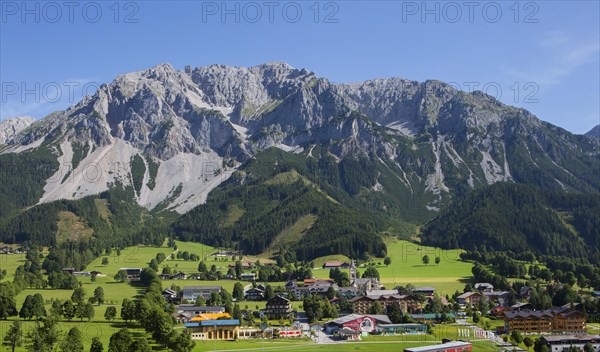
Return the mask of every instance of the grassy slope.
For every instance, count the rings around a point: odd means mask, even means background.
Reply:
[[[7,274],[3,281],[12,281],[14,277],[14,274],[18,266],[25,264],[26,260],[26,254],[24,253],[22,254],[0,254],[0,270],[7,270]]]
[[[266,251],[262,253],[259,257],[264,258],[270,258],[279,251],[280,248],[293,248],[292,246],[301,240],[303,237],[317,221],[318,217],[312,214],[308,214],[300,218],[291,226],[282,231],[273,241],[273,242]]]
[[[83,219],[82,219],[75,214],[71,212],[67,211],[61,211],[58,213],[57,234],[57,242],[64,242],[69,240],[74,241],[80,239],[90,238],[93,234],[94,230],[87,226]]]
[[[442,294],[452,294],[456,290],[462,291],[465,282],[471,275],[472,263],[459,261],[460,250],[444,250],[437,248],[424,246],[403,240],[387,240],[388,256],[392,259],[392,263],[388,266],[383,265],[383,258],[379,258],[374,261],[379,272],[383,283],[389,288],[410,283],[416,286],[433,286]],[[325,260],[338,260],[345,261],[349,259],[338,256],[329,256],[316,259],[314,263],[316,268],[320,268]],[[313,274],[320,277],[328,276],[328,270],[314,269]],[[430,258],[430,265],[424,265],[421,258],[427,254]],[[435,265],[434,260],[438,255],[441,259],[440,265]],[[365,270],[364,266],[358,269],[360,273]]]
[[[224,227],[228,227],[232,226],[245,214],[245,210],[241,208],[236,204],[232,204],[228,209],[228,214],[226,218],[223,222],[221,226]]]

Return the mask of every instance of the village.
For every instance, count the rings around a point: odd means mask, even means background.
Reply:
[[[522,350],[511,344],[518,336],[522,339],[528,335],[539,336],[539,341],[551,351],[564,351],[562,348],[592,346],[596,352],[600,349],[600,335],[587,334],[586,317],[581,304],[569,304],[536,311],[529,302],[533,288],[529,286],[522,287],[515,298],[510,292],[495,289],[491,283],[474,283],[473,290],[451,297],[439,295],[433,286],[416,286],[387,288],[376,278],[363,278],[358,276],[356,263],[333,261],[323,263],[322,270],[348,273],[349,285],[340,287],[333,278],[308,278],[299,282],[291,280],[273,290],[268,283],[259,283],[255,272],[244,272],[238,277],[245,282],[241,303],[264,302],[264,308],[243,313],[227,312],[225,305],[206,305],[224,292],[223,286],[198,284],[188,285],[187,282],[200,279],[198,274],[173,273],[159,275],[162,279],[181,280],[183,285],[165,289],[162,293],[166,301],[175,305],[173,319],[190,331],[193,341],[226,341],[256,339],[270,339],[309,338],[320,344],[332,344],[359,341],[370,336],[414,336],[431,334],[432,327],[450,324],[458,326],[458,336],[452,339],[441,336],[439,343],[413,348],[404,348],[406,352],[428,351],[447,352],[473,351],[471,339],[488,340],[511,351]],[[301,308],[293,302],[304,302],[311,297],[319,297],[337,312],[335,318],[312,319],[307,307]],[[467,321],[477,310],[502,322],[494,328],[485,329]],[[142,268],[121,268],[129,281],[138,281]],[[431,307],[442,304],[439,312],[433,312]],[[245,263],[244,268],[249,270],[253,267],[251,263]],[[224,279],[234,279],[233,275]]]

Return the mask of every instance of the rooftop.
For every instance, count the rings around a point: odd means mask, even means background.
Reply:
[[[420,287],[416,287],[412,290],[413,292],[428,291],[435,291],[435,288],[430,286],[424,286]]]
[[[215,326],[240,325],[240,321],[236,319],[225,319],[221,320],[207,320],[196,322],[189,323],[185,323],[185,327],[189,327],[210,326]]]
[[[557,335],[543,336],[544,339],[549,342],[573,342],[578,341],[582,343],[588,342],[593,340],[598,341],[600,340],[600,335],[595,335],[584,334],[580,335]]]
[[[458,347],[465,347],[471,345],[471,344],[467,342],[457,341],[453,341],[455,342],[450,342],[442,344],[427,346],[411,348],[407,348],[403,350],[406,352],[421,352],[436,351],[440,349],[448,349]]]
[[[220,286],[184,286],[182,290],[220,290],[223,288]]]
[[[375,320],[383,322],[388,324],[392,323],[387,315],[364,315],[354,314],[350,314],[327,322],[325,323],[328,324],[343,324],[366,316],[369,317],[374,318]]]

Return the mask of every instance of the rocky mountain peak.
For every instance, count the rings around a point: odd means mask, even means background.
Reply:
[[[589,136],[600,140],[600,125],[597,125],[585,134],[587,136]]]
[[[600,142],[586,138],[583,142],[567,132],[542,122],[526,110],[508,106],[481,92],[465,93],[448,84],[434,80],[418,82],[400,78],[383,78],[348,84],[333,83],[306,69],[296,69],[282,61],[250,67],[215,65],[177,70],[171,64],[161,64],[148,69],[119,76],[109,84],[102,85],[97,93],[65,111],[48,116],[24,130],[12,129],[9,145],[2,152],[17,152],[38,146],[44,141],[60,151],[62,166],[72,158],[95,161],[129,163],[138,155],[143,158],[147,171],[143,179],[150,180],[149,168],[154,162],[161,165],[154,175],[156,187],[142,186],[138,191],[139,203],[151,208],[167,199],[172,208],[182,212],[205,200],[208,192],[228,177],[206,183],[207,175],[224,175],[251,157],[270,147],[301,153],[318,146],[320,155],[332,155],[339,163],[346,158],[369,158],[382,164],[412,197],[422,189],[429,208],[436,209],[445,196],[457,189],[502,181],[531,182],[530,175],[545,175],[544,182],[567,189],[590,190],[600,186],[585,173],[573,178],[584,166],[577,166],[573,160],[586,166],[587,158],[599,156]],[[133,176],[104,175],[107,177],[93,187],[75,183],[50,185],[42,201],[52,201],[67,194],[75,198],[102,191],[117,181],[131,185]]]
[[[10,118],[0,122],[0,144],[4,144],[8,143],[20,132],[36,121],[33,117],[25,116],[18,117]]]

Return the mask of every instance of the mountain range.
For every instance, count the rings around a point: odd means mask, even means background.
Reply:
[[[45,203],[94,197],[115,188],[129,189],[131,201],[143,208],[151,216],[166,212],[176,218],[173,229],[191,235],[199,229],[190,226],[189,219],[211,205],[211,197],[236,192],[222,199],[221,210],[225,219],[233,204],[223,199],[235,199],[249,209],[252,198],[243,194],[253,185],[262,184],[261,192],[283,183],[299,193],[328,200],[331,204],[312,213],[343,214],[341,207],[386,218],[386,224],[369,226],[369,232],[428,222],[455,199],[475,189],[500,182],[517,183],[566,192],[597,194],[600,189],[600,140],[572,133],[539,119],[525,109],[508,106],[481,92],[466,93],[440,81],[417,82],[399,78],[387,78],[349,84],[334,83],[306,69],[299,69],[277,62],[247,68],[219,65],[178,70],[165,63],[143,71],[124,74],[75,105],[36,121],[29,118],[10,119],[0,124],[0,166],[5,170],[0,194],[9,203],[0,222],[22,215],[22,211]],[[313,211],[306,208],[290,218],[255,249],[266,249],[281,231]],[[265,213],[242,211],[235,223],[252,214],[254,222],[264,220]],[[25,196],[17,190],[25,181],[29,190]],[[294,199],[279,193],[279,200],[292,204]],[[36,174],[19,178],[24,173]]]

